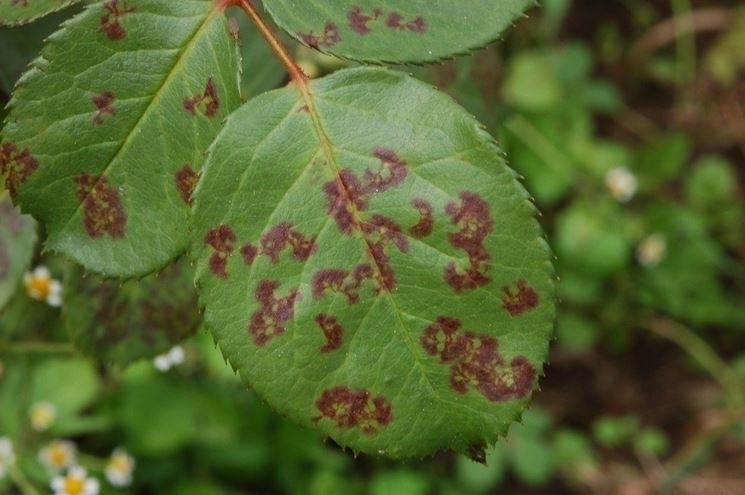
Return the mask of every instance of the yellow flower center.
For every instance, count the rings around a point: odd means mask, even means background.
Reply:
[[[68,458],[68,454],[67,450],[61,447],[52,447],[50,454],[50,459],[52,463],[55,467],[62,467],[66,465]]]
[[[84,495],[84,490],[85,484],[83,479],[78,478],[74,477],[68,477],[65,481],[65,489],[66,495]]]
[[[112,470],[124,473],[128,473],[131,469],[131,465],[130,461],[126,456],[120,455],[114,455],[111,460],[110,466]]]
[[[46,299],[49,295],[51,291],[51,277],[36,276],[32,276],[30,280],[27,283],[27,290],[31,296],[40,299]]]

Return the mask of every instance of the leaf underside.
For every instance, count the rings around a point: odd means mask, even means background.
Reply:
[[[0,0],[0,26],[12,26],[24,24],[51,13],[55,11],[60,10],[68,6],[79,2],[79,0]]]
[[[308,99],[294,86],[267,93],[248,103],[231,116],[211,148],[195,198],[193,255],[197,261],[197,284],[208,327],[238,374],[276,409],[303,424],[319,428],[343,446],[397,458],[418,457],[446,448],[464,453],[495,441],[525,407],[546,359],[554,316],[553,273],[548,249],[534,216],[536,211],[494,142],[475,120],[449,98],[403,74],[382,69],[344,70],[310,84]]]
[[[492,41],[519,16],[536,4],[535,0],[466,0],[460,1],[440,0],[308,0],[301,2],[293,0],[274,0],[266,3],[266,7],[280,27],[308,46],[342,57],[360,61],[402,63],[432,62],[483,47]]]
[[[27,269],[33,255],[33,248],[36,242],[36,225],[32,218],[20,214],[12,204],[9,195],[5,192],[0,190],[0,310],[4,307],[16,291],[23,273]]]
[[[240,104],[238,53],[224,14],[213,0],[185,0],[173,3],[160,0],[110,0],[92,5],[53,35],[30,71],[21,78],[11,101],[12,108],[0,147],[0,170],[9,189],[22,209],[44,223],[48,230],[47,249],[60,251],[92,271],[123,277],[143,275],[158,270],[182,253],[186,247],[189,204],[204,152],[229,113]]]
[[[158,273],[136,281],[104,280],[95,276],[84,276],[80,267],[71,267],[65,276],[65,301],[63,313],[65,324],[76,346],[87,354],[109,363],[126,364],[143,357],[152,357],[165,351],[195,332],[202,320],[198,310],[196,293],[193,286],[193,272],[186,261],[178,261]]]

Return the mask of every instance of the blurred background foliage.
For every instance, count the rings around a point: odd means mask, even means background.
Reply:
[[[172,352],[126,366],[103,365],[82,356],[71,343],[97,313],[76,288],[73,295],[82,313],[65,317],[77,326],[67,330],[59,311],[21,290],[0,314],[0,435],[12,439],[18,463],[0,482],[0,493],[46,494],[50,475],[36,454],[53,439],[66,439],[77,445],[79,462],[103,481],[110,452],[123,446],[137,461],[132,485],[118,489],[102,481],[102,493],[201,495],[264,494],[350,495],[615,494],[745,494],[745,12],[740,0],[546,0],[498,43],[470,56],[428,67],[402,67],[447,92],[481,120],[498,140],[543,213],[541,220],[557,256],[561,303],[552,360],[531,408],[505,439],[488,452],[486,466],[449,454],[403,464],[354,455],[272,413],[255,395],[244,390],[201,328]],[[14,82],[56,26],[76,10],[70,9],[22,28],[0,29],[0,102],[7,103]],[[246,98],[286,83],[284,72],[244,19],[236,15],[242,32]],[[34,259],[70,288],[82,283],[74,268],[36,248]],[[318,77],[344,64],[299,47],[296,54],[307,72]],[[121,303],[118,316],[140,302],[134,297]]]

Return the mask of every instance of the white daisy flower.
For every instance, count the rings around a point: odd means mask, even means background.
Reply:
[[[97,479],[88,477],[85,469],[81,467],[72,467],[65,476],[57,476],[53,478],[50,485],[55,495],[98,495],[100,487]]]
[[[664,235],[657,233],[648,236],[644,239],[642,241],[637,248],[636,253],[637,259],[642,266],[650,268],[659,264],[665,257],[667,253],[667,242]]]
[[[117,448],[112,454],[106,467],[105,474],[106,478],[112,486],[119,487],[124,487],[129,486],[132,482],[135,465],[135,461],[133,457],[126,452],[123,448]]]
[[[33,429],[40,432],[48,430],[53,424],[57,416],[57,411],[55,405],[47,401],[43,401],[33,404],[29,413],[31,424]]]
[[[62,284],[58,281],[52,278],[48,269],[43,266],[39,266],[31,273],[24,274],[24,282],[28,295],[32,298],[36,300],[44,301],[51,306],[58,307],[62,305]]]
[[[10,466],[12,466],[15,462],[15,456],[12,443],[10,439],[6,437],[0,437],[0,479],[5,477]]]
[[[54,440],[39,451],[38,458],[39,462],[50,471],[55,473],[60,472],[75,465],[77,456],[77,448],[74,443],[66,440]]]
[[[632,199],[636,193],[638,185],[637,179],[629,169],[625,167],[617,167],[608,171],[605,175],[605,182],[606,186],[616,200],[622,203],[626,203]]]

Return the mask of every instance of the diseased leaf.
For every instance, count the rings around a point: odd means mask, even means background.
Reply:
[[[138,281],[103,280],[94,276],[84,276],[78,267],[71,268],[66,275],[63,317],[67,328],[75,344],[86,354],[96,357],[105,362],[125,364],[143,357],[152,357],[167,350],[177,343],[195,332],[201,320],[192,279],[194,274],[186,262],[180,261],[155,274]]]
[[[274,0],[266,3],[266,8],[272,15],[279,26],[307,45],[332,54],[355,60],[377,62],[431,62],[480,48],[491,42],[520,15],[530,7],[536,5],[535,0],[467,0],[459,2],[448,0],[309,0],[302,2],[291,0]]]
[[[24,24],[63,8],[79,2],[79,0],[0,0],[0,26],[17,25]]]
[[[158,0],[109,0],[91,6],[53,35],[32,69],[22,78],[11,102],[13,108],[4,131],[0,167],[7,186],[24,210],[45,224],[48,232],[47,249],[60,251],[91,270],[121,277],[149,274],[165,265],[184,251],[188,239],[186,230],[191,190],[197,179],[203,153],[221,127],[224,117],[240,104],[237,49],[220,6],[212,0],[186,0],[172,3]]]
[[[546,359],[554,315],[553,275],[549,251],[534,216],[536,211],[494,142],[475,120],[449,98],[402,73],[364,68],[339,71],[302,89],[294,85],[255,98],[233,114],[211,148],[195,198],[193,253],[197,261],[197,281],[206,321],[226,356],[242,377],[274,407],[303,424],[318,427],[343,446],[398,458],[421,456],[442,449],[476,453],[487,443],[495,441],[524,408]]]
[[[32,218],[22,215],[12,204],[7,192],[0,190],[0,310],[4,307],[16,291],[22,274],[27,270],[34,253],[34,248],[37,238],[36,225]]]

